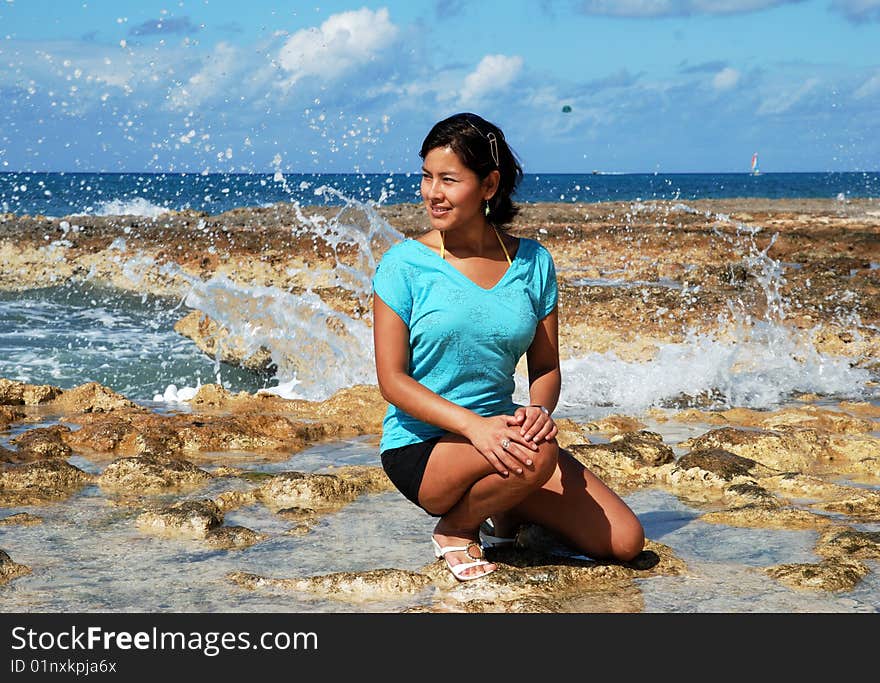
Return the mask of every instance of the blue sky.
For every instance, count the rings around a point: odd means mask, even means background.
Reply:
[[[433,122],[457,111],[474,111],[501,125],[528,172],[703,172],[748,170],[752,152],[759,152],[762,171],[880,170],[880,0],[628,0],[528,1],[400,0],[379,3],[246,0],[171,0],[165,2],[106,0],[0,0],[0,170],[248,172],[402,172],[419,170],[418,148]]]

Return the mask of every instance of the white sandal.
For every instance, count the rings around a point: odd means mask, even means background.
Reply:
[[[463,546],[449,546],[441,547],[432,534],[431,539],[434,550],[435,557],[439,558],[443,558],[449,570],[458,581],[465,581],[480,578],[491,573],[494,569],[483,573],[472,575],[463,575],[468,568],[492,564],[483,559],[482,548],[479,543],[473,541]],[[445,555],[451,552],[464,552],[468,557],[475,561],[461,563],[454,565],[450,564]],[[480,553],[480,559],[475,559],[470,553],[470,547],[476,547]]]

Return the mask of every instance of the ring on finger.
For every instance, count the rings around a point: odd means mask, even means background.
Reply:
[[[502,449],[507,450],[510,445],[510,441],[506,438],[501,441],[501,445]]]

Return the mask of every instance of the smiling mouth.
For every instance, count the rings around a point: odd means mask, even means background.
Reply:
[[[451,209],[446,207],[430,206],[429,209],[432,216],[439,217],[445,215],[451,211]]]

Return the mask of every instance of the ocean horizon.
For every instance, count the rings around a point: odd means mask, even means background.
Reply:
[[[420,173],[220,173],[117,172],[48,172],[4,171],[0,173],[0,211],[7,214],[61,217],[69,215],[126,215],[157,216],[164,212],[189,210],[217,214],[234,208],[268,206],[282,201],[308,206],[320,205],[337,206],[358,202],[382,205],[419,202]],[[633,173],[599,171],[586,173],[525,173],[514,199],[522,203],[562,202],[571,203],[748,198],[787,199],[797,198],[841,200],[880,197],[880,172],[851,171],[847,172]]]

